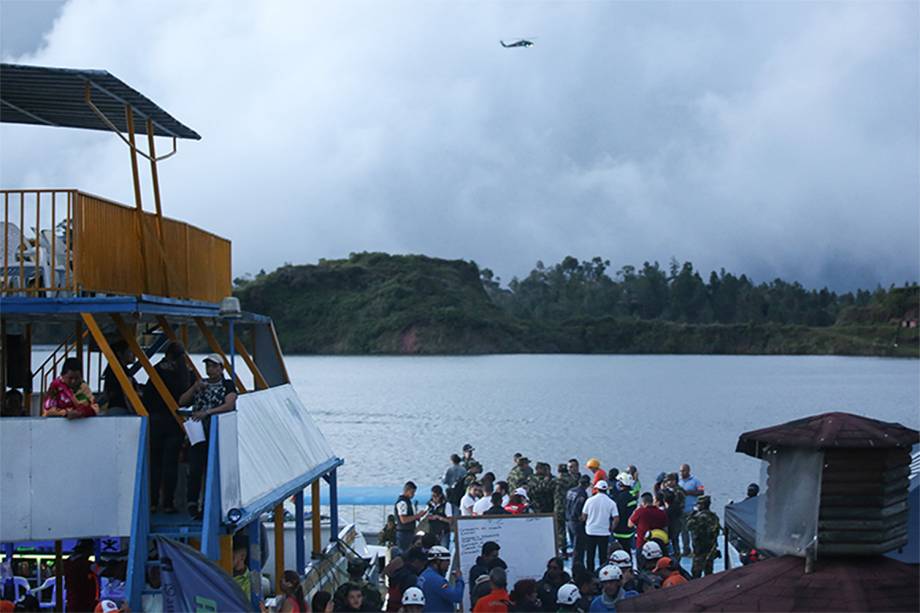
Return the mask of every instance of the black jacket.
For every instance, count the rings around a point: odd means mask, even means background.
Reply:
[[[553,583],[549,578],[546,572],[537,585],[537,594],[541,602],[542,611],[547,612],[554,612],[558,610],[558,605],[556,604],[558,589],[565,584],[571,582],[569,574],[563,571],[561,579],[559,583]]]

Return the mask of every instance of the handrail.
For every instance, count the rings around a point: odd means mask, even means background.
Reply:
[[[85,292],[114,295],[155,295],[216,303],[232,292],[231,245],[229,240],[190,224],[149,212],[138,215],[137,209],[109,199],[78,190],[3,189],[2,251],[3,267],[0,276],[0,293],[32,296],[80,295]]]

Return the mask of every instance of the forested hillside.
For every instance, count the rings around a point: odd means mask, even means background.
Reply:
[[[691,264],[672,262],[666,271],[656,263],[640,267],[624,266],[611,276],[607,260],[580,261],[570,257],[550,267],[539,263],[528,276],[502,285],[490,270],[467,261],[361,252],[343,260],[322,260],[316,265],[286,265],[273,272],[236,280],[236,291],[245,309],[273,316],[285,351],[296,353],[370,354],[460,354],[506,352],[667,353],[814,354],[918,356],[918,328],[902,327],[902,321],[917,320],[918,285],[841,294],[824,289],[814,290],[781,280],[756,284],[743,274],[711,273],[706,280]]]

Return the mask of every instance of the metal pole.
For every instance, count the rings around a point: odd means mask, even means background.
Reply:
[[[274,561],[275,563],[274,575],[275,594],[281,594],[281,580],[285,568],[284,525],[284,512],[283,501],[275,506],[273,515],[274,523]]]
[[[311,483],[311,503],[312,557],[316,559],[320,558],[322,553],[321,525],[320,502],[320,487],[319,478]]]
[[[304,520],[305,522],[304,493],[302,489],[294,495],[295,509],[295,514],[296,554],[296,570],[299,574],[303,573],[306,566],[306,549]]]
[[[231,318],[228,322],[228,328],[230,359],[231,381],[236,381],[235,364],[234,322]]]
[[[330,524],[330,541],[334,542],[338,540],[339,526],[337,488],[337,468],[334,468],[330,474],[328,483],[329,485]]]

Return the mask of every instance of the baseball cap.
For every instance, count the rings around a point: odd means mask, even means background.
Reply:
[[[205,362],[212,362],[218,365],[223,366],[223,361],[220,355],[216,353],[212,353],[208,355],[202,360]]]
[[[608,484],[605,480],[600,480],[595,486],[596,489],[600,491],[606,491],[608,488]]]
[[[525,500],[528,496],[527,495],[527,491],[524,487],[519,487],[513,491],[513,494],[519,495],[525,498]]]
[[[101,600],[96,606],[93,613],[114,613],[119,611],[119,607],[111,600]]]
[[[579,483],[580,485],[585,486],[589,485],[591,481],[591,477],[589,475],[583,474],[582,474],[579,479]]]
[[[486,583],[490,581],[490,577],[488,573],[485,573],[476,578],[475,582],[475,585],[480,585],[484,583]]]
[[[672,561],[670,557],[661,557],[657,562],[654,568],[653,572],[657,572],[664,569],[669,568],[671,565]]]
[[[464,452],[470,451],[474,451],[475,450],[473,446],[468,443],[463,445],[462,450]]]

